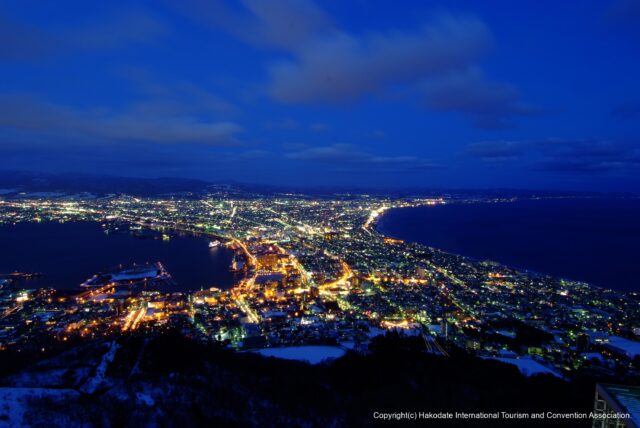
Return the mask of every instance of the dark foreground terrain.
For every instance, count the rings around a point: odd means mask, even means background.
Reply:
[[[449,411],[567,411],[590,411],[593,397],[593,381],[566,382],[551,376],[524,377],[512,366],[459,354],[444,358],[425,354],[420,341],[393,335],[376,339],[367,355],[349,354],[331,363],[314,366],[299,362],[265,358],[251,353],[239,353],[213,345],[204,345],[175,333],[165,333],[154,337],[124,337],[115,342],[93,342],[70,345],[45,357],[0,353],[3,376],[0,391],[0,425],[129,427],[160,426],[360,426],[393,424],[374,420],[372,412],[422,411],[426,412]],[[523,423],[494,422],[489,425],[519,426]],[[421,425],[442,426],[440,421]],[[564,421],[556,426],[572,426],[570,422]],[[468,422],[463,426],[478,426],[478,422]]]

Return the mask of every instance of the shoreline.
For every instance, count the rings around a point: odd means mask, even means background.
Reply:
[[[11,229],[17,227],[59,226],[76,225],[80,227],[86,226],[94,228],[106,239],[112,239],[119,235],[131,239],[130,246],[142,245],[175,245],[176,240],[205,240],[215,236],[202,231],[195,232],[172,228],[164,228],[165,233],[169,234],[171,239],[167,241],[160,238],[148,238],[137,236],[130,230],[113,233],[106,233],[102,222],[93,220],[71,221],[62,222],[53,220],[38,221],[23,221],[15,223],[0,224],[1,229]],[[48,268],[37,271],[42,273],[35,282],[25,284],[35,288],[50,287],[58,290],[72,293],[79,292],[84,289],[81,285],[92,275],[108,272],[121,265],[129,264],[125,257],[114,263],[106,263],[95,269],[83,278],[79,279],[77,285],[60,284],[60,278],[68,275],[62,271],[52,271]],[[175,292],[191,293],[200,290],[200,285],[195,284],[191,285],[183,280],[175,285]],[[231,274],[234,278],[230,284],[221,285],[219,280],[208,281],[210,285],[223,289],[231,289],[235,287],[242,276]],[[147,258],[142,258],[131,261],[140,265],[151,264],[160,261],[164,264],[173,258],[157,260],[157,257],[147,256]],[[179,277],[183,276],[187,272],[181,261],[178,268],[173,270],[180,272]],[[141,230],[159,232],[157,228],[146,227]],[[212,250],[203,245],[202,251],[209,254]],[[82,247],[76,247],[78,254],[83,251]],[[235,250],[225,248],[225,251],[233,252]],[[175,276],[175,272],[170,272],[171,276]],[[50,285],[49,282],[53,279],[54,283]],[[198,269],[196,264],[193,269]],[[224,272],[228,271],[227,265]],[[171,254],[177,251],[170,251]],[[226,241],[228,239],[220,237]]]
[[[384,223],[388,218],[389,211],[416,209],[429,207],[435,209],[435,205],[423,204],[414,206],[404,206],[390,207],[378,216],[370,225],[370,230],[384,238],[401,240],[409,244],[418,244],[439,252],[454,256],[460,257],[476,263],[489,262],[529,275],[536,277],[548,277],[569,282],[583,284],[606,291],[626,293],[638,293],[637,290],[620,289],[612,286],[605,286],[594,283],[588,280],[575,279],[565,276],[519,266],[514,264],[497,260],[490,257],[480,257],[467,255],[462,252],[445,250],[435,245],[416,239],[407,239],[396,234],[392,233],[384,228]],[[445,205],[456,205],[460,206],[515,203],[522,202],[531,202],[555,200],[567,200],[571,199],[588,200],[600,199],[605,200],[636,200],[639,198],[633,197],[557,197],[542,197],[538,198],[517,198],[509,200],[496,201],[486,200],[463,201],[457,200],[448,200]]]

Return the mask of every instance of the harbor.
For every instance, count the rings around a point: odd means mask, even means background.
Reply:
[[[102,285],[112,279],[106,274],[120,271],[121,279],[127,276],[126,270],[136,267],[140,270],[139,275],[155,281],[161,279],[165,290],[188,291],[217,287],[223,289],[231,288],[241,274],[231,271],[236,251],[221,242],[215,247],[209,247],[212,238],[167,232],[158,233],[145,231],[142,238],[139,230],[132,231],[126,228],[102,228],[99,223],[88,222],[65,223],[45,222],[0,226],[0,240],[11,248],[0,261],[0,275],[17,286],[27,289],[50,287],[72,291]],[[170,273],[170,279],[161,275],[157,278],[152,270],[157,270],[157,263],[161,264],[166,272]],[[46,245],[34,245],[33,242],[46,242]],[[136,272],[129,271],[128,276]]]

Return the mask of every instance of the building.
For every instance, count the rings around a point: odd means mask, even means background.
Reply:
[[[597,384],[594,405],[594,413],[599,415],[608,414],[628,414],[628,417],[593,418],[593,428],[640,428],[640,387],[608,384]]]

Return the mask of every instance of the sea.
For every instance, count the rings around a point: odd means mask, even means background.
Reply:
[[[377,224],[378,231],[392,237],[429,246],[479,260],[490,260],[514,267],[619,290],[640,292],[640,198],[556,198],[552,199],[519,200],[507,202],[449,203],[442,205],[391,209],[384,214]]]
[[[50,222],[36,223],[30,222],[0,226],[0,274],[15,272],[37,272],[43,275],[38,278],[22,281],[27,288],[51,287],[70,290],[79,289],[79,285],[94,274],[120,266],[140,265],[160,261],[178,284],[172,291],[190,291],[216,287],[223,289],[231,288],[238,278],[229,269],[234,252],[224,247],[208,248],[209,239],[202,236],[171,235],[170,240],[152,239],[143,239],[128,233],[105,233],[99,223],[91,222],[68,222],[64,223]]]

